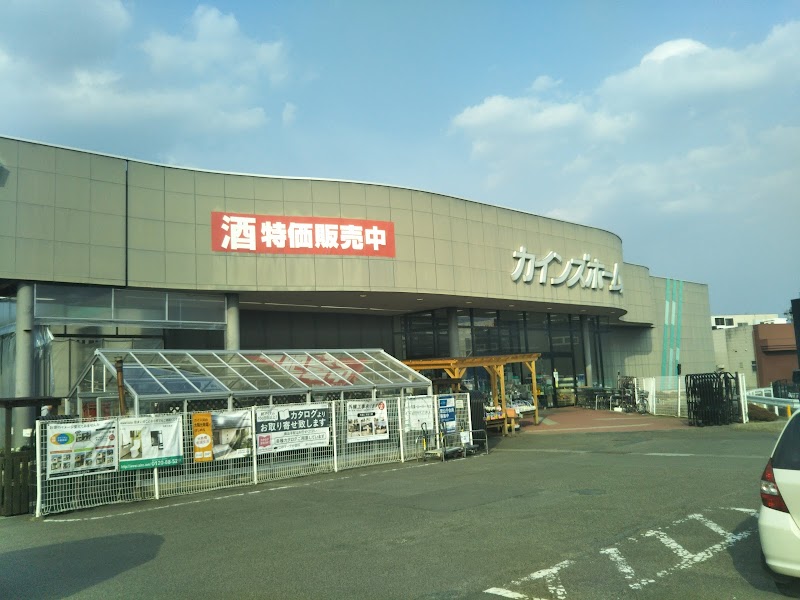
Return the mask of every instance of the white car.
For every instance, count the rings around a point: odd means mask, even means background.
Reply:
[[[758,523],[759,533],[764,562],[774,580],[779,591],[785,594],[800,597],[800,532],[800,412],[796,412],[787,423],[780,435],[762,475],[760,488],[762,503],[759,514]]]

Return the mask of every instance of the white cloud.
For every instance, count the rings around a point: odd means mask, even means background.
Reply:
[[[609,76],[597,91],[597,97],[609,107],[641,106],[646,101],[660,106],[709,100],[718,106],[729,98],[739,101],[744,93],[759,93],[770,87],[778,88],[800,82],[800,21],[775,28],[763,42],[737,50],[722,48],[711,49],[697,41],[683,39],[667,42],[658,46],[644,57],[640,64],[622,73]]]
[[[9,0],[3,3],[0,19],[0,44],[8,52],[28,60],[30,65],[50,77],[57,77],[77,66],[105,64],[116,51],[132,23],[131,15],[120,0]]]
[[[557,100],[542,98],[553,78],[539,78],[525,97],[489,96],[481,103],[466,108],[452,119],[452,128],[470,142],[473,159],[486,169],[485,185],[495,194],[530,198],[533,204],[520,207],[561,218],[595,224],[602,223],[610,214],[633,210],[640,215],[694,215],[693,219],[719,211],[740,214],[752,209],[752,198],[759,198],[763,208],[786,207],[796,188],[795,167],[800,159],[800,111],[796,99],[800,91],[800,23],[791,23],[775,28],[762,42],[739,49],[711,48],[696,40],[680,39],[659,44],[630,69],[607,76],[593,92],[568,95],[562,83]],[[770,195],[760,192],[760,187],[768,182]]]
[[[663,62],[672,58],[683,57],[707,51],[708,47],[701,43],[690,39],[680,39],[666,42],[658,46],[643,57],[640,64],[644,64],[648,62]]]
[[[102,131],[102,143],[94,147],[127,155],[137,151],[136,139],[144,140],[162,156],[173,156],[177,138],[190,149],[197,142],[256,131],[269,123],[267,106],[275,104],[278,111],[282,103],[274,100],[272,86],[288,77],[287,55],[282,43],[251,39],[242,33],[234,15],[224,15],[214,8],[201,6],[190,16],[188,37],[173,33],[152,33],[143,42],[125,38],[132,26],[132,16],[120,2],[111,0],[37,0],[29,2],[12,2],[10,9],[17,19],[33,21],[25,32],[34,38],[11,34],[9,23],[0,24],[0,33],[10,33],[0,38],[0,74],[4,82],[4,92],[0,97],[0,112],[15,115],[15,125],[24,137],[46,139],[59,131],[71,131],[63,144],[80,145],[93,132]],[[64,50],[38,47],[49,44],[48,35],[62,40]],[[131,141],[117,149],[114,140]],[[13,126],[5,132],[15,134]]]
[[[195,11],[190,21],[190,37],[184,37],[157,32],[151,34],[142,46],[155,70],[172,74],[185,70],[194,75],[203,75],[214,73],[219,76],[231,73],[244,80],[256,80],[264,76],[274,85],[287,78],[288,70],[283,42],[259,42],[251,39],[243,34],[235,17],[231,14],[224,15],[216,8],[201,5]]]
[[[530,90],[535,93],[543,92],[554,88],[559,86],[562,82],[561,80],[556,81],[551,77],[547,75],[541,75],[535,79],[533,83],[530,87]]]
[[[287,102],[284,106],[282,113],[282,122],[284,126],[289,126],[295,121],[297,112],[297,108],[292,102]]]

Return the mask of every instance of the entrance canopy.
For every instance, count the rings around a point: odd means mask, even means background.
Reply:
[[[326,350],[259,350],[237,351],[187,350],[142,350],[98,349],[70,394],[70,400],[118,396],[120,370],[126,401],[132,400],[137,409],[141,401],[199,400],[233,397],[237,398],[357,392],[369,392],[378,397],[382,391],[399,394],[400,390],[411,388],[425,394],[431,385],[430,380],[380,349]]]

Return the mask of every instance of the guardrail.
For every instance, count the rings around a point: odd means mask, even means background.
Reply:
[[[747,391],[746,396],[747,402],[767,406],[773,407],[775,414],[779,414],[779,408],[785,408],[793,411],[800,410],[800,400],[796,399],[778,398],[772,396],[773,392],[771,388],[760,388]]]

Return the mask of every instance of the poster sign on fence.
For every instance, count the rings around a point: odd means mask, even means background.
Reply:
[[[258,454],[262,454],[281,451],[308,448],[324,447],[330,445],[330,409],[328,405],[290,404],[270,407],[259,407],[255,409],[256,431],[256,445]]]
[[[456,411],[455,398],[450,395],[443,396],[439,396],[439,419],[441,427],[445,433],[453,433],[457,431],[456,416]]]
[[[222,413],[192,413],[193,431],[194,462],[204,462],[237,458],[249,456],[252,452],[252,434],[251,415],[250,411],[235,411]]]
[[[211,413],[198,413],[192,413],[192,426],[194,463],[213,461],[213,437]]]
[[[403,424],[405,432],[417,430],[418,431],[422,429],[423,425],[429,430],[433,430],[435,426],[434,417],[434,396],[421,396],[419,397],[410,397],[405,400],[403,418]]]
[[[183,463],[183,442],[182,419],[180,415],[171,416],[132,418],[120,418],[119,423],[119,469],[123,471],[177,465]]]
[[[389,439],[387,406],[385,400],[361,400],[347,402],[347,443]]]
[[[46,479],[60,477],[74,477],[102,472],[117,471],[118,466],[117,451],[117,434],[116,419],[79,423],[48,423],[46,437],[47,458]]]

